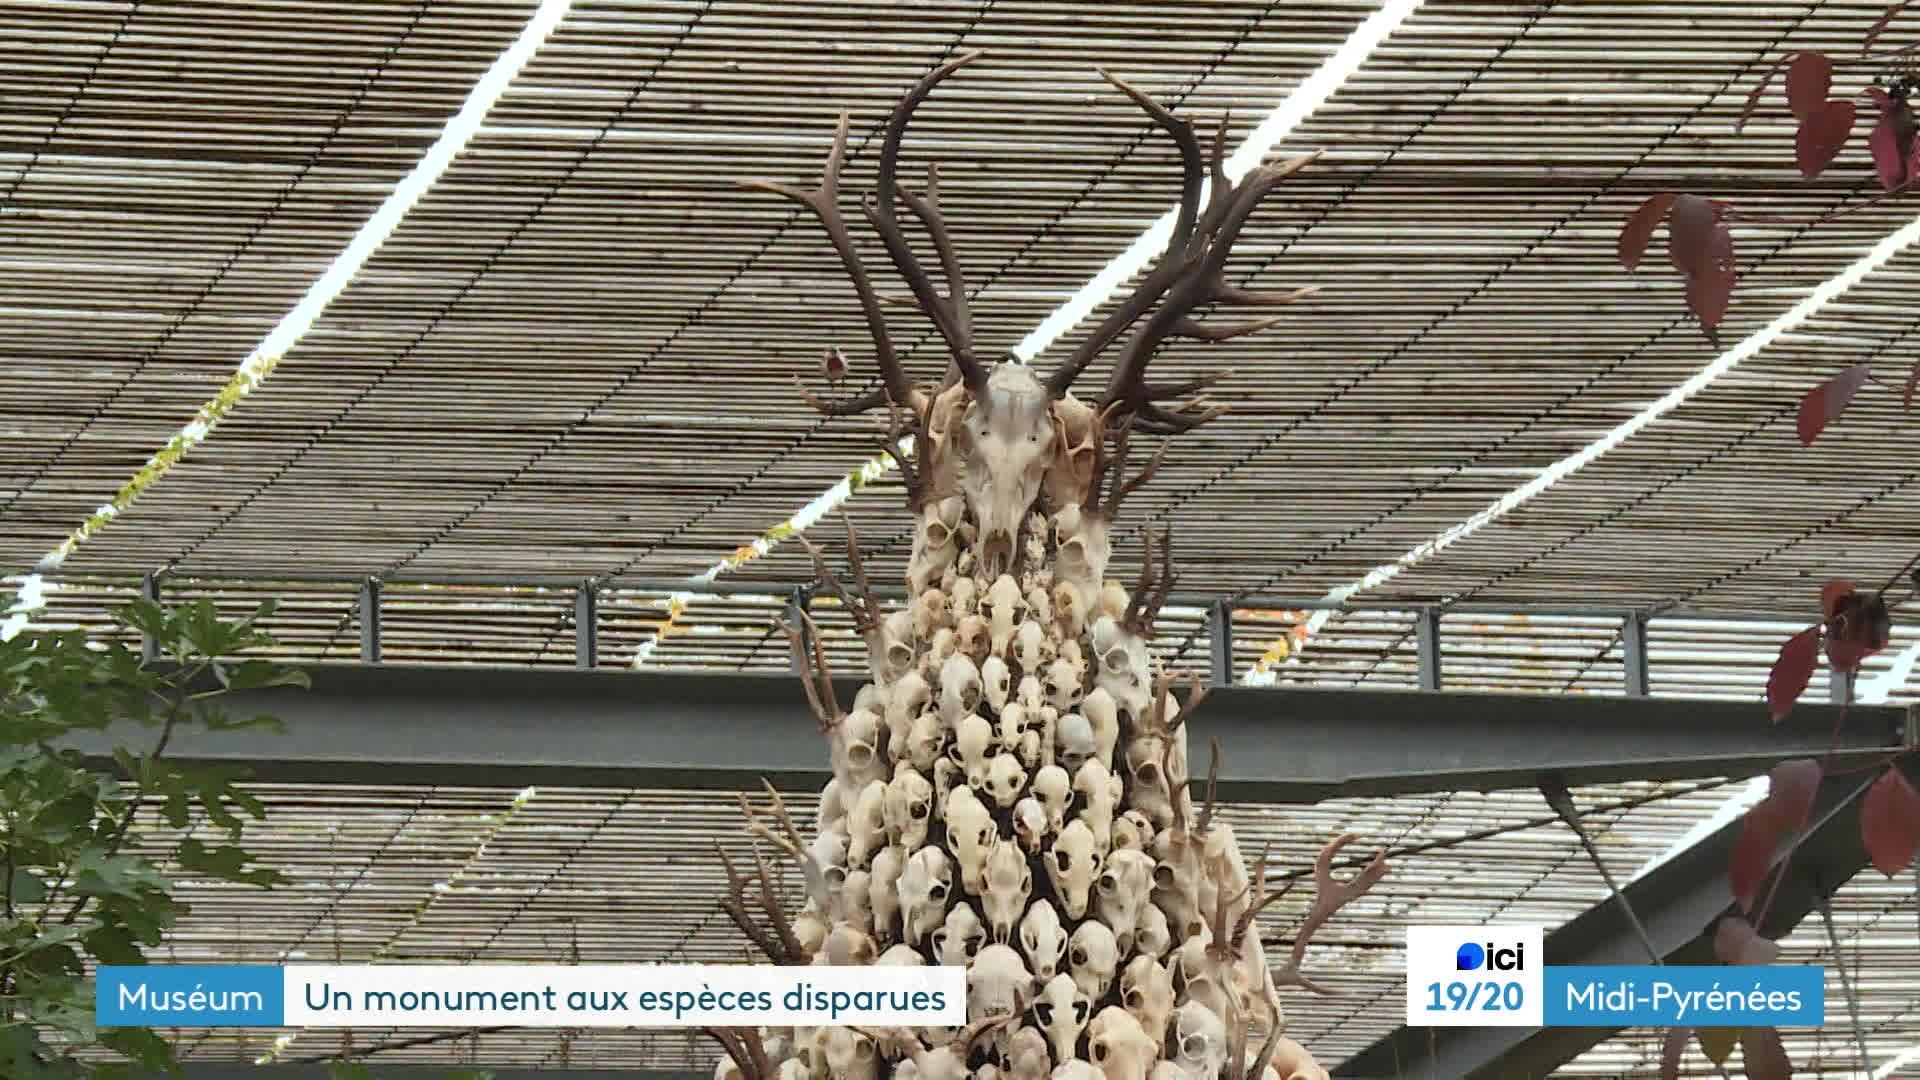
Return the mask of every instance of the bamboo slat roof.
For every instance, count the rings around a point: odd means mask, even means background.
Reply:
[[[990,50],[922,106],[906,144],[910,173],[936,159],[985,354],[1017,343],[1172,203],[1178,169],[1171,147],[1092,70],[1101,64],[1199,119],[1227,113],[1236,144],[1377,9],[1373,0],[1113,2],[982,0],[783,4],[722,0],[578,0],[462,153],[307,335],[203,443],[67,559],[50,618],[90,626],[147,571],[169,570],[169,596],[286,597],[274,627],[299,659],[351,657],[355,581],[465,575],[494,585],[391,585],[385,635],[388,658],[454,662],[571,663],[569,595],[531,580],[697,575],[806,505],[874,452],[867,420],[821,420],[793,392],[829,345],[849,352],[855,390],[874,373],[856,303],[815,223],[737,180],[815,176],[839,110],[853,114],[848,190],[870,184],[880,121],[902,89],[961,50]],[[1811,183],[1793,167],[1792,121],[1776,88],[1741,135],[1730,130],[1746,94],[1784,50],[1853,51],[1885,2],[1431,2],[1419,8],[1276,151],[1326,153],[1263,204],[1229,265],[1235,282],[1323,288],[1278,330],[1218,345],[1179,342],[1154,364],[1157,378],[1231,367],[1228,416],[1176,441],[1161,476],[1129,501],[1114,566],[1132,567],[1148,525],[1173,525],[1184,591],[1313,598],[1399,559],[1643,410],[1915,216],[1912,199],[1891,198],[1810,230],[1798,225],[1877,190],[1859,147]],[[478,78],[534,14],[532,0],[413,0],[407,3],[30,0],[12,6],[0,104],[0,573],[25,573],[110,497],[215,394],[434,142]],[[1820,582],[1839,575],[1878,585],[1915,554],[1919,436],[1879,385],[1810,448],[1793,433],[1800,395],[1846,366],[1868,361],[1897,388],[1920,328],[1920,255],[1901,254],[1802,325],[1572,476],[1360,597],[1384,609],[1337,616],[1284,672],[1302,683],[1404,685],[1413,681],[1412,607],[1427,602],[1685,610],[1653,623],[1655,692],[1757,696],[1779,639],[1815,616]],[[720,957],[732,938],[643,890],[666,874],[710,875],[705,839],[735,834],[725,806],[670,793],[544,792],[483,847],[512,791],[283,789],[272,793],[290,859],[316,859],[318,831],[336,831],[274,923],[204,902],[178,948],[197,957],[241,944],[433,958],[549,951],[574,931],[592,959],[654,958],[682,932],[690,955]],[[1623,652],[1607,617],[1455,614],[1446,617],[1450,687],[1619,693]],[[1717,347],[1683,314],[1682,283],[1657,254],[1631,275],[1614,258],[1620,221],[1641,199],[1667,189],[1711,194],[1764,219],[1735,225],[1743,276]],[[697,598],[652,660],[665,667],[771,669],[787,662],[765,627],[808,563],[789,543],[729,575],[768,596]],[[1920,1043],[1910,886],[1860,878],[1835,907],[1849,951],[1864,947],[1876,1059]],[[1299,1003],[1296,1024],[1335,1058],[1395,1021],[1388,928],[1458,868],[1410,862],[1377,924],[1352,929],[1354,999]],[[1567,916],[1602,895],[1562,835],[1534,829],[1473,857],[1504,874],[1463,910]],[[1461,796],[1303,811],[1316,835],[1358,815],[1381,835],[1456,836],[1535,808]],[[671,1065],[687,1048],[659,1035],[596,1033],[570,1041],[478,1041],[486,1060]],[[891,478],[848,502],[877,580],[898,578],[910,533]],[[623,665],[665,619],[665,591],[633,588],[603,599],[602,658]],[[1698,794],[1624,813],[1616,871],[1682,833],[1717,801]],[[1236,672],[1245,673],[1304,612],[1247,602],[1236,613]],[[1657,1037],[1636,1031],[1584,1057],[1568,1075],[1647,1075]],[[930,326],[897,311],[894,332],[917,375],[935,381],[946,364]],[[1164,620],[1169,663],[1204,665],[1204,610],[1184,607]],[[1848,1039],[1831,1028],[1792,1045],[1796,1062],[1844,1073]],[[1911,669],[1888,680],[1894,701],[1920,697]],[[1917,640],[1903,629],[1870,676]],[[1826,947],[1809,925],[1789,955]]]

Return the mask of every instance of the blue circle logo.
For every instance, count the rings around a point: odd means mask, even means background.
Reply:
[[[1458,948],[1456,959],[1456,970],[1467,971],[1477,970],[1482,967],[1485,961],[1484,949],[1480,945],[1473,943],[1465,943]]]

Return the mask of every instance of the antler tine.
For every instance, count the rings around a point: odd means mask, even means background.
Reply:
[[[1388,873],[1384,851],[1378,854],[1349,880],[1344,882],[1333,877],[1332,864],[1337,853],[1358,837],[1349,833],[1337,837],[1324,846],[1316,858],[1313,870],[1315,898],[1295,938],[1286,967],[1276,979],[1277,984],[1299,985],[1315,993],[1326,995],[1337,994],[1338,990],[1317,986],[1301,972],[1301,963],[1313,934],[1345,906],[1365,894]]]
[[[926,493],[925,479],[920,472],[915,460],[916,455],[924,454],[924,425],[918,412],[911,408],[902,409],[896,404],[888,402],[888,431],[882,451],[897,463],[907,493],[909,509],[917,512],[925,501]],[[902,450],[899,444],[908,433],[914,436],[913,453]],[[908,419],[903,425],[901,418],[903,412]]]
[[[938,202],[938,164],[930,162],[924,195],[902,192],[902,198],[929,234],[948,283],[947,303],[954,322],[963,339],[971,344],[972,330],[969,298],[963,269],[947,229]]]
[[[1198,831],[1202,834],[1209,832],[1216,806],[1217,783],[1220,758],[1220,752],[1217,739],[1210,739],[1210,760],[1205,793],[1205,802],[1198,824]]]
[[[774,620],[774,626],[787,635],[797,663],[807,673],[801,678],[802,686],[824,732],[830,731],[837,726],[844,714],[840,711],[817,625],[803,610],[800,615],[805,630],[797,628],[782,618]],[[811,641],[810,656],[808,645],[809,637]]]
[[[759,903],[768,918],[785,954],[784,958],[773,958],[776,963],[789,966],[807,963],[810,959],[800,942],[777,894],[769,867],[757,844],[752,847],[760,889]]]
[[[764,954],[776,963],[780,962],[779,948],[765,932],[750,916],[745,906],[745,882],[736,870],[722,845],[716,840],[712,844],[721,861],[727,881],[727,893],[718,901],[722,910],[742,933]]]
[[[859,549],[859,540],[849,514],[843,509],[841,515],[847,536],[847,559],[862,600],[864,619],[863,631],[878,628],[878,607],[864,567],[864,561]]]
[[[950,60],[926,76],[904,96],[893,111],[884,134],[874,195],[866,211],[896,268],[917,299],[923,312],[932,320],[944,338],[968,388],[978,394],[985,389],[986,371],[973,356],[970,327],[965,312],[964,280],[956,276],[957,265],[931,188],[925,201],[907,197],[909,208],[927,225],[949,275],[949,296],[941,297],[900,229],[895,207],[899,150],[913,112],[938,84],[954,72],[985,54],[979,49]]]
[[[810,209],[823,225],[852,282],[875,345],[875,358],[885,386],[885,394],[877,398],[871,394],[847,402],[828,403],[809,396],[815,407],[828,415],[846,415],[877,406],[889,398],[905,403],[911,399],[912,383],[894,350],[878,298],[838,206],[840,172],[845,156],[850,116],[843,112],[838,121],[832,147],[819,184],[813,190],[803,190],[790,185],[763,180],[740,181],[743,187],[775,193],[795,201]]]
[[[1191,125],[1127,82],[1100,68],[1100,76],[1141,106],[1175,140],[1181,156],[1183,171],[1180,203],[1167,248],[1125,301],[1099,325],[1049,377],[1047,385],[1052,397],[1062,397],[1080,373],[1131,325],[1149,312],[1177,279],[1189,256],[1189,249],[1199,211],[1199,202],[1207,171],[1199,144]]]
[[[887,388],[883,386],[860,396],[836,402],[825,399],[807,387],[795,375],[794,380],[797,390],[808,404],[823,415],[833,417],[859,414],[888,403],[889,399]]]
[[[1137,621],[1154,588],[1154,541],[1152,528],[1148,528],[1142,532],[1143,552],[1140,572],[1135,586],[1130,595],[1121,621],[1122,625],[1144,638],[1148,636],[1145,628]]]

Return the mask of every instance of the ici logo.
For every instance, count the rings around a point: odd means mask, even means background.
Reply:
[[[1524,969],[1524,943],[1504,948],[1496,947],[1494,943],[1481,944],[1469,942],[1459,946],[1456,955],[1456,970],[1471,971],[1483,969],[1498,971],[1516,971]]]

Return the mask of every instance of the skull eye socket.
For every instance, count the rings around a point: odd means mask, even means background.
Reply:
[[[1157,784],[1159,777],[1159,766],[1153,762],[1142,762],[1135,770],[1136,779],[1146,784]]]
[[[1111,893],[1117,890],[1118,885],[1117,876],[1112,873],[1107,873],[1100,878],[1099,887],[1102,893]]]
[[[846,876],[846,870],[838,866],[829,866],[826,870],[824,875],[831,884],[838,885],[843,884]]]
[[[929,888],[929,897],[935,900],[944,901],[947,895],[948,887],[946,882],[936,881]]]
[[[1076,946],[1072,949],[1071,956],[1071,962],[1074,967],[1083,967],[1088,964],[1089,958],[1086,949],[1082,946]]]
[[[954,763],[959,764],[964,762],[964,758],[961,749],[957,743],[951,744],[947,747],[947,755]]]
[[[1071,868],[1071,859],[1068,852],[1061,850],[1054,853],[1055,861],[1058,868],[1061,872],[1068,872]]]
[[[1104,1062],[1108,1053],[1107,1046],[1104,1041],[1095,1041],[1092,1047],[1092,1054],[1096,1062]]]
[[[928,523],[926,530],[926,535],[929,541],[938,546],[944,546],[952,536],[951,530],[943,523],[936,520]]]
[[[1171,888],[1175,882],[1175,877],[1172,867],[1164,861],[1156,865],[1153,875],[1153,880],[1156,887],[1165,888]]]
[[[872,1057],[874,1053],[874,1047],[871,1041],[863,1039],[856,1043],[855,1048],[855,1053],[857,1057],[864,1060]]]
[[[1034,1007],[1035,1015],[1041,1026],[1045,1027],[1053,1025],[1053,1007],[1051,1003],[1041,1002]]]
[[[1077,997],[1074,1002],[1074,1011],[1078,1023],[1085,1024],[1091,1010],[1091,1001],[1084,997]]]
[[[1144,1007],[1145,1001],[1144,994],[1138,987],[1128,989],[1124,996],[1125,1007],[1132,1009],[1140,1009]]]
[[[855,743],[850,745],[847,752],[850,764],[857,768],[864,768],[872,763],[874,755],[873,749],[865,744]]]
[[[1191,1035],[1183,1039],[1181,1044],[1183,1054],[1190,1058],[1199,1058],[1205,1053],[1205,1041],[1199,1035]]]
[[[917,820],[926,819],[930,812],[930,804],[922,802],[917,802],[910,805],[909,810],[910,815],[913,819]]]

